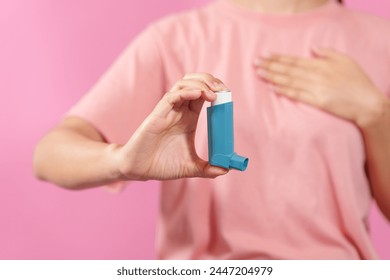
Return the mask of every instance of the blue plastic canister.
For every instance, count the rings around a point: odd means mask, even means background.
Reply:
[[[228,169],[235,169],[243,171],[247,168],[248,162],[248,158],[239,155],[234,152],[234,141],[233,118],[233,105],[231,91],[222,91],[220,92],[216,92],[217,98],[207,109],[208,144],[209,160],[210,165],[222,167]]]

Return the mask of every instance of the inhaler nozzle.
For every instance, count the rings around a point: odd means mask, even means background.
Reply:
[[[234,153],[231,158],[230,161],[230,168],[235,169],[242,171],[245,171],[247,167],[248,163],[248,158],[238,155],[235,153]]]

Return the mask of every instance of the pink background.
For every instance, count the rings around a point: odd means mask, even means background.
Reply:
[[[155,258],[154,249],[155,219],[158,208],[158,186],[157,182],[134,183],[120,195],[114,195],[99,189],[77,192],[66,191],[50,184],[37,181],[32,174],[31,162],[34,145],[43,134],[60,119],[70,106],[78,100],[99,77],[131,39],[151,21],[172,12],[200,5],[210,1],[204,0],[174,0],[166,1],[148,0],[138,1],[116,0],[53,1],[49,0],[1,0],[0,5],[0,91],[1,95],[0,110],[0,181],[2,185],[0,189],[0,259],[151,259]],[[382,258],[390,259],[390,226],[374,207],[371,217],[372,235],[376,246]],[[350,6],[390,18],[390,2],[385,0],[348,0]]]

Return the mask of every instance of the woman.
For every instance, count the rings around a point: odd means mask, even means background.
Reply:
[[[154,23],[136,39],[95,86],[68,114],[66,118],[39,142],[34,159],[34,167],[38,177],[74,190],[108,184],[113,188],[123,181],[162,179],[161,206],[158,224],[158,257],[167,259],[196,258],[248,259],[253,258],[284,259],[377,259],[367,231],[367,218],[373,196],[385,215],[390,218],[390,176],[386,169],[390,164],[390,116],[389,93],[390,53],[389,22],[349,10],[332,0],[220,0],[200,9],[171,16]],[[250,157],[250,165],[244,173],[226,170],[208,165],[206,122],[203,103],[215,100],[217,91],[228,88],[233,92],[235,108],[235,143],[238,151]]]

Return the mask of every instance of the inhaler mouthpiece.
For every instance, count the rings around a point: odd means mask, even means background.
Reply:
[[[217,96],[215,101],[211,103],[211,106],[207,108],[208,136],[209,160],[210,165],[222,167],[228,169],[234,169],[242,171],[246,170],[248,163],[248,158],[239,155],[234,152],[233,114],[233,105],[231,91],[222,91],[220,92],[216,92]]]

